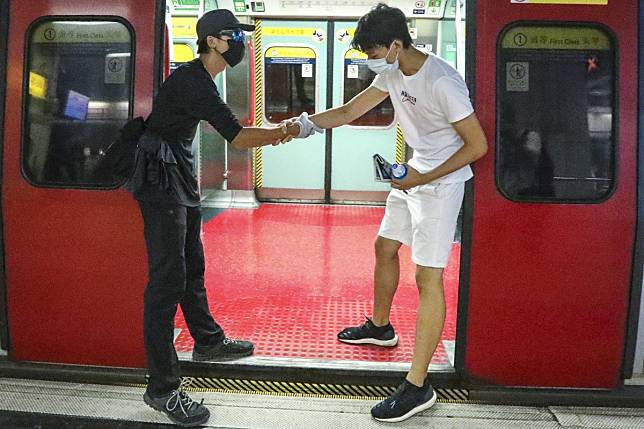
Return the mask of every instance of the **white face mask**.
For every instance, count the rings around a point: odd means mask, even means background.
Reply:
[[[388,63],[386,59],[390,52],[393,47],[393,43],[384,58],[376,59],[368,59],[366,60],[368,68],[375,73],[378,74],[384,73],[396,70],[399,68],[398,55],[397,53],[396,58],[393,63]]]

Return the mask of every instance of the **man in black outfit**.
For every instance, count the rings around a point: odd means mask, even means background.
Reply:
[[[210,414],[206,407],[192,400],[182,390],[178,359],[173,342],[174,321],[177,305],[181,306],[189,330],[195,341],[192,359],[202,361],[229,360],[251,355],[254,348],[252,342],[227,339],[222,329],[214,320],[209,310],[204,282],[205,262],[200,234],[201,226],[200,198],[193,165],[192,143],[199,120],[206,120],[228,141],[238,148],[247,148],[286,142],[299,133],[299,124],[267,129],[241,126],[232,112],[220,97],[213,78],[228,66],[236,66],[244,57],[244,31],[254,31],[253,25],[241,24],[229,10],[214,10],[203,15],[197,23],[199,57],[175,70],[160,89],[147,122],[147,130],[139,141],[134,172],[127,186],[139,203],[144,222],[144,230],[149,266],[149,280],[144,297],[144,337],[149,378],[144,401],[153,408],[166,414],[174,422],[183,426],[197,426],[206,423]]]

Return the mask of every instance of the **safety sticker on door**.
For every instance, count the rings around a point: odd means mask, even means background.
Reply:
[[[302,69],[302,76],[303,78],[308,77],[312,77],[313,75],[313,64],[309,63],[305,63],[301,65]]]
[[[511,92],[529,92],[529,62],[506,62],[506,91]]]

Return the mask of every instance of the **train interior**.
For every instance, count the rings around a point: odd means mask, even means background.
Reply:
[[[330,142],[323,134],[278,147],[266,147],[251,154],[233,149],[207,124],[202,125],[198,136],[199,174],[204,210],[203,240],[206,253],[208,299],[214,315],[230,336],[252,340],[256,345],[255,362],[300,367],[371,369],[408,368],[413,350],[417,294],[409,249],[402,248],[400,285],[392,311],[392,321],[401,339],[398,346],[387,350],[373,346],[348,346],[335,339],[343,327],[361,324],[371,313],[374,261],[373,245],[382,216],[388,185],[374,181],[372,155],[378,153],[393,162],[412,155],[406,149],[389,99],[349,125],[333,130]],[[259,29],[249,37],[249,49],[242,65],[228,70],[216,83],[242,122],[271,127],[304,111],[310,114],[344,103],[368,86],[376,75],[367,68],[364,54],[349,47],[357,21],[353,19],[263,19],[250,13],[245,18]],[[464,9],[459,10],[459,25],[456,19],[456,1],[449,1],[436,8],[434,19],[411,19],[408,26],[417,47],[436,53],[464,72]],[[457,234],[445,277],[447,316],[444,333],[431,365],[435,371],[453,371],[461,237]],[[172,15],[173,41],[172,68],[195,57],[194,27],[198,11],[176,2]],[[176,348],[181,356],[188,358],[193,343],[182,316],[176,316]],[[251,80],[262,83],[251,87]]]

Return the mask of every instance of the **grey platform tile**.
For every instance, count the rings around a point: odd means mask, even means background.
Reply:
[[[571,413],[589,415],[602,415],[621,416],[640,417],[644,417],[644,408],[625,408],[603,407],[594,407],[552,406],[548,408],[556,415],[559,413]]]
[[[209,423],[221,426],[240,428],[285,429],[309,429],[336,428],[351,429],[355,428],[366,429],[391,428],[391,424],[374,421],[367,412],[358,414],[347,412],[289,410],[276,411],[269,409],[256,409],[251,412],[242,412],[238,407],[221,406],[210,406],[213,417]],[[420,415],[415,416],[404,423],[404,429],[516,429],[561,429],[560,425],[553,421],[513,421],[503,420],[436,417],[430,410]]]
[[[216,427],[278,429],[354,429],[389,428],[393,426],[372,420],[368,411],[378,401],[372,400],[328,399],[245,394],[229,394],[209,392],[195,392],[190,394],[199,401],[202,397],[214,416],[209,423]],[[546,408],[465,404],[438,403],[431,409],[406,421],[404,425],[405,429],[525,429],[588,428],[605,429],[644,428],[644,410],[636,409],[559,407]],[[142,401],[143,387],[114,386],[15,379],[0,379],[0,409],[24,412],[33,412],[137,422],[168,423],[166,417],[144,405]]]
[[[378,401],[365,400],[305,398],[262,395],[194,392],[192,396],[196,399],[202,398],[213,414],[210,424],[220,427],[276,429],[371,428],[382,428],[391,426],[370,419],[369,409]],[[0,408],[13,411],[45,413],[72,416],[84,416],[96,418],[142,422],[167,423],[166,417],[144,405],[141,399],[143,388],[9,379],[0,379]],[[524,407],[499,407],[484,405],[438,403],[430,410],[405,422],[405,429],[428,428],[444,429],[453,428],[492,429],[541,429],[560,428],[547,409]]]
[[[344,413],[368,415],[371,408],[379,401],[373,400],[303,398],[256,395],[231,394],[194,393],[195,398],[204,397],[204,402],[210,406],[238,407],[243,408],[262,408],[271,409],[276,411],[281,410]],[[469,418],[519,421],[523,420],[530,421],[555,421],[553,415],[545,408],[509,406],[498,406],[488,405],[438,403],[425,413],[434,417],[469,419]]]
[[[640,429],[644,428],[644,409],[624,408],[611,408],[599,407],[595,408],[587,407],[549,407],[559,423],[565,428],[611,429]]]
[[[114,386],[92,385],[85,384],[2,378],[0,382],[0,409],[11,411],[62,415],[67,416],[85,416],[89,417],[141,422],[168,423],[167,418],[148,407],[141,401],[144,389],[140,388]]]

